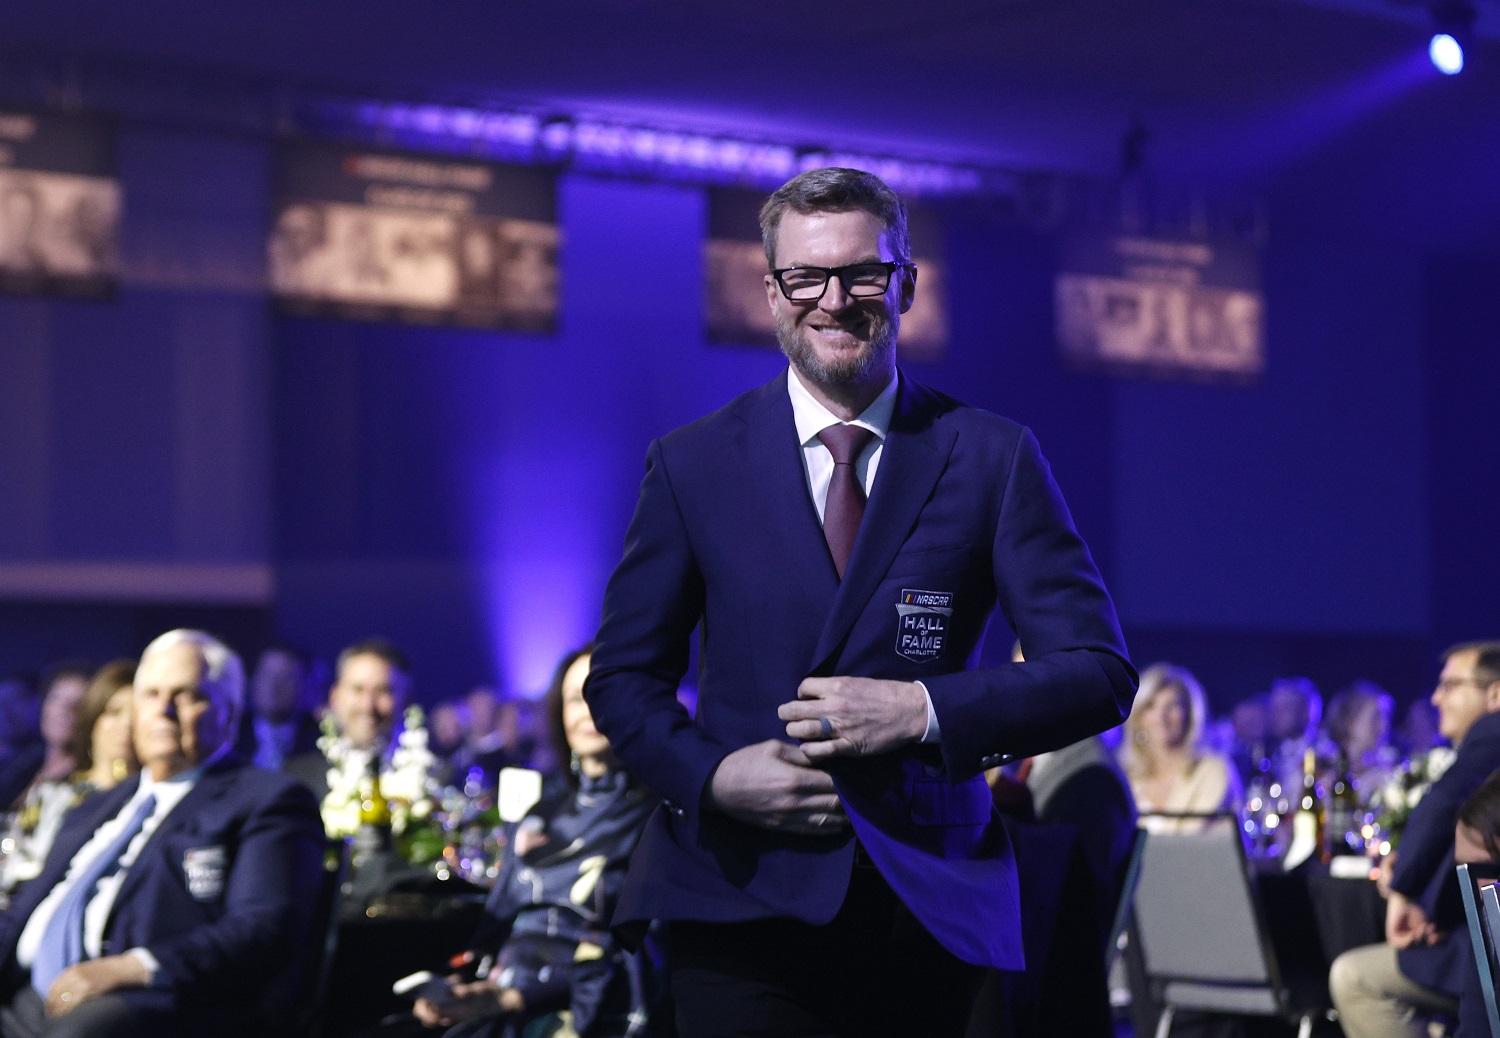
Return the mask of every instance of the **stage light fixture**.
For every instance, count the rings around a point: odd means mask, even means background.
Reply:
[[[1453,76],[1461,72],[1465,63],[1465,45],[1470,40],[1476,14],[1472,0],[1435,0],[1429,6],[1434,26],[1434,32],[1430,40],[1428,52],[1433,65],[1444,75]]]

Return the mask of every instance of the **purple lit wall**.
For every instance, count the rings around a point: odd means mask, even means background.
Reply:
[[[525,695],[539,690],[560,651],[591,636],[602,588],[621,548],[648,440],[719,405],[780,369],[774,354],[705,345],[698,312],[703,196],[694,188],[573,174],[561,178],[560,217],[564,233],[562,330],[554,337],[273,318],[259,290],[269,153],[247,141],[132,129],[123,136],[127,280],[118,302],[103,305],[0,297],[0,671],[65,655],[131,652],[168,623],[206,622],[252,651],[274,633],[325,654],[362,635],[384,633],[411,649],[424,698],[455,694],[482,680]],[[1051,345],[1052,242],[973,205],[955,210],[949,231],[953,344],[943,364],[912,371],[922,381],[1032,424],[1115,593],[1139,663],[1168,655],[1200,671],[1220,702],[1256,689],[1277,672],[1305,671],[1326,685],[1370,675],[1405,698],[1431,679],[1431,643],[1473,635],[1481,600],[1464,581],[1484,538],[1456,517],[1471,496],[1494,505],[1500,490],[1469,477],[1475,441],[1488,443],[1481,403],[1500,397],[1484,265],[1450,268],[1362,240],[1302,239],[1278,226],[1266,261],[1269,372],[1257,388],[1114,381],[1064,372]],[[34,566],[124,566],[161,577],[148,604],[16,591]],[[241,588],[214,601],[203,589]]]

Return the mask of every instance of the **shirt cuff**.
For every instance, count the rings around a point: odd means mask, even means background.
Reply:
[[[150,951],[143,947],[128,949],[124,954],[131,956],[141,963],[147,971],[148,975],[147,987],[154,987],[161,972],[158,960]]]
[[[920,681],[913,682],[921,689],[926,700],[927,722],[925,730],[921,740],[922,744],[937,744],[941,742],[940,728],[930,694],[924,684]]]

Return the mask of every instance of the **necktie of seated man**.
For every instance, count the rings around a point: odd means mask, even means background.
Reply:
[[[151,793],[137,805],[119,834],[87,867],[60,902],[44,929],[31,971],[32,987],[45,999],[54,981],[68,967],[87,958],[84,948],[84,921],[85,911],[101,880],[118,870],[121,858],[133,839],[140,833],[155,807],[155,796]]]
[[[835,425],[820,431],[817,436],[833,457],[834,465],[825,505],[823,531],[840,579],[844,575],[866,503],[866,496],[855,469],[855,462],[875,434],[869,429],[852,425]]]

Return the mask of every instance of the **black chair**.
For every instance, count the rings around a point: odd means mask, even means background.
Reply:
[[[1298,1027],[1298,1038],[1309,1038],[1314,1023],[1328,1009],[1304,992],[1293,992],[1284,981],[1270,940],[1235,818],[1227,816],[1199,832],[1151,833],[1144,836],[1132,909],[1142,964],[1154,998],[1162,1007],[1155,1038],[1167,1038],[1179,1010],[1218,1015],[1280,1018]]]
[[[1500,950],[1496,943],[1500,936],[1500,892],[1495,883],[1500,877],[1500,863],[1476,863],[1457,866],[1460,888],[1481,991],[1483,996],[1491,1038],[1500,1038],[1500,1011],[1497,1007],[1496,977],[1500,974]]]
[[[310,981],[292,1023],[291,1035],[313,1038],[320,1033],[328,983],[337,948],[338,928],[344,886],[348,879],[350,867],[350,846],[346,840],[329,840],[325,850],[325,869],[311,922],[307,962]]]

